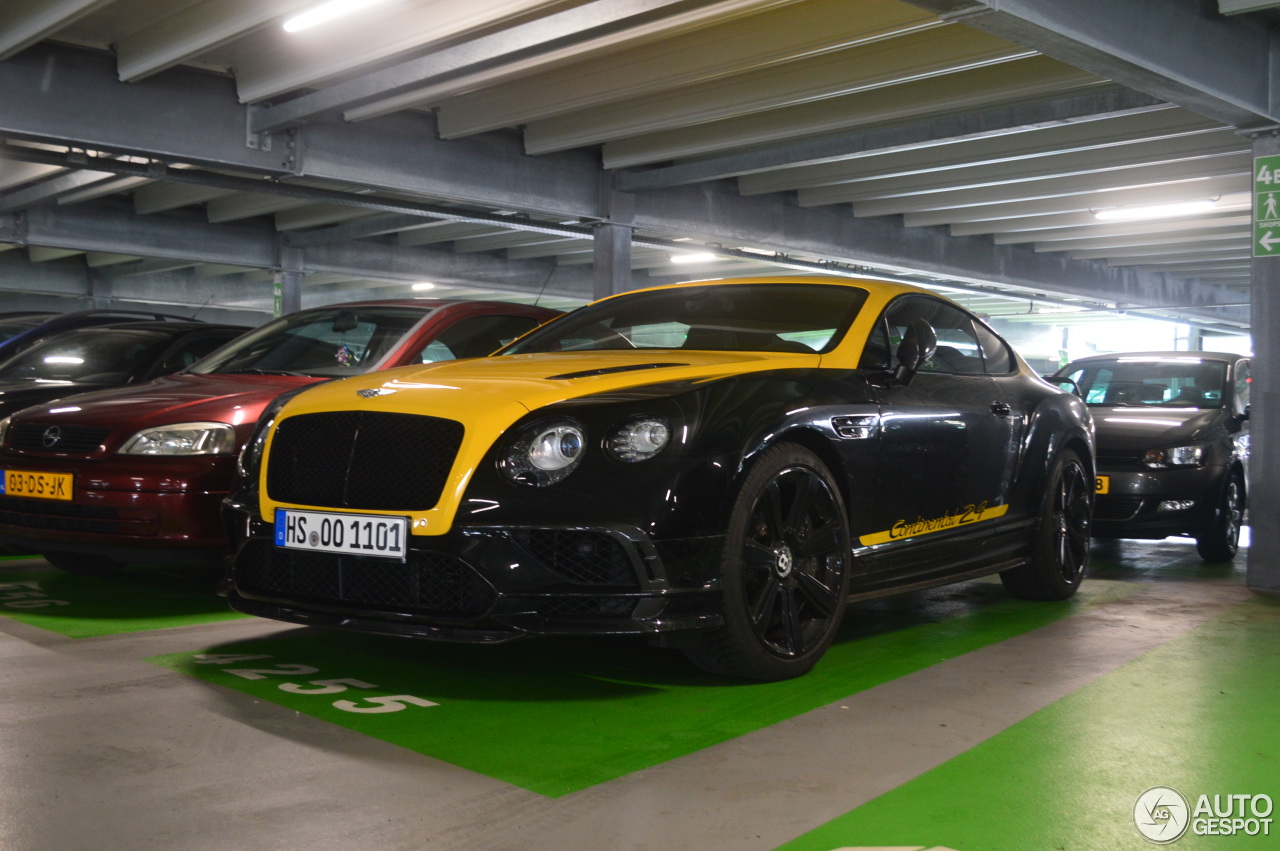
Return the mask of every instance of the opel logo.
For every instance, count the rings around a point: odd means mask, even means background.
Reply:
[[[42,443],[45,448],[53,448],[62,438],[61,432],[59,426],[51,426],[42,433]]]

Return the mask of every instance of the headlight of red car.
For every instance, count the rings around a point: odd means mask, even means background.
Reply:
[[[236,441],[234,429],[230,424],[210,422],[195,422],[169,425],[143,430],[129,439],[120,450],[120,454],[133,455],[156,455],[173,456],[230,454],[235,451]]]

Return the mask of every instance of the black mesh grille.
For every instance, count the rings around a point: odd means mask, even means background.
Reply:
[[[1107,520],[1127,520],[1135,516],[1142,507],[1143,501],[1142,497],[1110,496],[1096,496],[1093,515],[1094,519]]]
[[[55,426],[48,423],[18,423],[13,425],[9,433],[8,442],[13,449],[23,451],[45,451],[63,453],[89,454],[97,450],[110,433],[110,428],[66,425]],[[51,446],[46,445],[46,432],[52,437],[51,429],[56,429],[58,438]]]
[[[631,616],[637,604],[636,600],[626,598],[594,597],[559,597],[538,605],[538,613],[544,617],[567,618],[626,618]]]
[[[464,562],[451,556],[410,551],[406,564],[386,559],[280,549],[264,539],[247,543],[234,565],[235,581],[240,588],[250,594],[335,605],[353,604],[403,612],[420,612],[443,616],[475,617],[490,609],[495,597],[493,589],[477,572]]]
[[[0,497],[0,524],[28,528],[73,531],[100,534],[115,534],[121,531],[116,519],[117,512],[116,508],[81,505],[69,502]]]
[[[579,530],[532,529],[513,532],[511,538],[548,570],[571,582],[579,584],[638,586],[638,580],[624,547],[612,536],[598,532]]]
[[[283,421],[276,432],[268,462],[268,492],[273,499],[307,505],[377,510],[422,511],[436,506],[464,434],[463,424],[452,420],[407,414],[372,412],[329,412],[296,416]]]

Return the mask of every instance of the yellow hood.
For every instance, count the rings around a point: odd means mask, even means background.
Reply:
[[[302,414],[351,410],[414,414],[446,418],[463,423],[465,434],[437,507],[412,514],[412,532],[423,536],[447,533],[473,470],[496,440],[525,414],[567,399],[663,382],[705,380],[781,368],[819,367],[820,354],[719,352],[671,350],[624,350],[513,355],[401,368],[320,384],[290,401],[276,418],[277,422]],[[276,507],[330,508],[278,503],[267,496],[264,465],[260,490],[262,519],[270,520]]]

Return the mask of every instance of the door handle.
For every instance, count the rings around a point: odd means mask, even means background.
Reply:
[[[995,402],[990,405],[990,411],[997,416],[1006,417],[1012,413],[1012,409],[1009,404],[1002,402]]]

